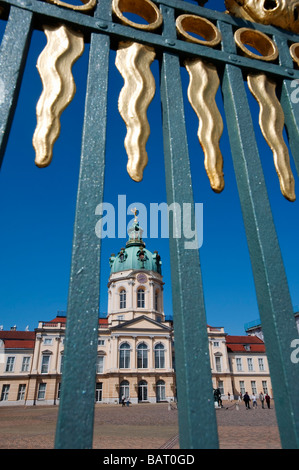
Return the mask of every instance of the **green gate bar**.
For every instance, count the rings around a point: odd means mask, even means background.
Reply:
[[[2,163],[17,102],[20,87],[28,51],[32,29],[32,20],[33,16],[32,12],[22,10],[16,7],[11,7],[8,20],[6,26],[5,33],[1,43],[0,52],[0,83],[1,95],[5,98],[1,100],[0,109],[0,169]]]
[[[55,447],[62,449],[81,449],[92,448],[96,373],[96,364],[98,341],[99,309],[100,264],[101,240],[95,235],[95,209],[103,200],[106,139],[108,73],[110,42],[109,37],[96,33],[91,35],[84,122],[81,159],[74,234],[67,316],[65,354]],[[104,15],[103,1],[94,15]]]
[[[275,400],[275,406],[282,444],[283,448],[299,448],[299,410],[293,397],[299,394],[298,366],[291,361],[291,343],[298,335],[285,271],[274,224],[258,150],[241,68],[227,64],[224,73],[222,87],[226,117],[235,172],[251,261],[257,298],[265,342]],[[226,45],[231,37],[231,50],[235,47],[232,38],[232,31],[230,37],[226,27]]]
[[[88,78],[72,257],[68,304],[64,369],[55,446],[59,448],[92,448],[98,324],[100,265],[100,241],[95,234],[95,207],[103,201],[109,52],[119,40],[137,41],[154,47],[161,62],[161,89],[167,198],[169,203],[193,203],[193,195],[184,114],[180,72],[180,63],[183,58],[198,56],[214,63],[222,74],[222,91],[232,154],[252,265],[258,303],[273,387],[282,446],[286,448],[299,448],[299,411],[294,404],[299,391],[298,365],[291,363],[291,343],[298,335],[294,320],[289,290],[267,193],[244,84],[243,77],[249,69],[273,76],[281,85],[281,99],[293,157],[299,175],[299,159],[297,150],[299,143],[299,105],[292,103],[293,81],[299,79],[299,70],[295,69],[288,50],[289,43],[299,42],[298,35],[269,26],[250,23],[179,0],[153,1],[160,6],[164,18],[162,34],[138,30],[113,21],[111,15],[111,0],[101,0],[93,14],[84,14],[38,0],[1,0],[5,16],[8,20],[0,51],[0,77],[6,88],[6,98],[0,106],[0,164],[4,154],[26,59],[32,28],[40,28],[45,23],[65,23],[82,31],[90,44]],[[185,249],[183,241],[172,236],[170,240],[172,289],[173,293],[175,342],[179,412],[180,448],[216,448],[218,444],[217,426],[213,401],[203,289],[198,251]],[[279,64],[253,60],[238,54],[233,38],[233,30],[245,26],[272,35],[280,51]],[[215,49],[181,40],[176,36],[175,17],[182,13],[191,13],[210,19],[222,32],[222,49]],[[198,402],[198,391],[202,398]]]
[[[211,369],[208,345],[207,326],[200,264],[198,250],[186,249],[184,245],[184,238],[175,238],[173,228],[173,217],[169,220],[171,272],[173,305],[174,336],[176,360],[176,374],[180,436],[180,448],[189,449],[197,449],[218,448],[218,439],[211,374]],[[172,203],[177,203],[182,208],[184,203],[190,203],[193,209],[192,220],[195,227],[194,205],[187,139],[185,125],[184,106],[181,82],[180,60],[176,55],[165,52],[163,55],[161,73],[161,93],[163,124],[165,168],[166,180],[167,202],[170,208]],[[161,6],[164,20],[164,33],[168,39],[175,41],[174,11],[168,7]],[[193,292],[197,295],[189,295]]]

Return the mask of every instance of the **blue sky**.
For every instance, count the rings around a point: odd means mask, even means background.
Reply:
[[[47,41],[42,32],[34,32],[17,108],[0,176],[0,325],[7,329],[16,324],[20,331],[27,326],[33,331],[39,320],[51,320],[59,310],[66,311],[74,219],[80,157],[80,151],[88,57],[88,47],[73,69],[77,90],[74,100],[61,117],[61,135],[54,146],[54,159],[48,168],[40,169],[35,166],[32,139],[36,123],[35,108],[42,89],[36,66],[37,58]],[[207,319],[208,324],[224,327],[229,334],[244,334],[244,323],[259,317],[250,263],[225,123],[221,146],[224,158],[225,188],[221,194],[216,194],[211,190],[203,164],[203,154],[197,139],[197,117],[186,100],[186,120],[195,202],[203,204],[203,244],[200,250]],[[106,186],[103,200],[117,206],[118,195],[126,195],[127,205],[136,202],[145,204],[166,202],[160,98],[158,88],[154,99],[149,108],[148,115],[151,131],[147,146],[149,160],[142,183],[134,183],[126,173],[126,156],[123,142],[127,131],[117,109],[118,96],[124,82],[114,64],[114,53],[111,53],[111,71],[109,89],[106,180],[115,182]],[[298,270],[299,262],[298,244],[299,234],[298,201],[290,203],[281,195],[271,153],[257,125],[256,132],[275,222],[288,278],[293,305],[299,304]],[[165,284],[164,299],[165,313],[171,317],[172,309],[168,239],[145,239],[147,248],[160,253]],[[109,256],[124,246],[126,239],[103,239],[102,246],[100,312],[107,312],[107,282],[109,275]],[[210,0],[205,7],[224,11],[223,2]],[[258,108],[254,99],[250,98],[254,122],[258,123]],[[188,82],[187,71],[181,70],[185,97]],[[154,62],[152,69],[157,78],[158,64]],[[292,163],[298,194],[298,177]],[[219,92],[218,101],[222,111],[222,100]],[[133,216],[127,216],[128,223]]]

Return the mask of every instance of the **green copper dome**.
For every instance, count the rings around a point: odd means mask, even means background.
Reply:
[[[126,247],[121,249],[117,255],[112,254],[109,260],[111,270],[111,274],[114,273],[127,270],[147,270],[154,271],[161,274],[161,263],[160,256],[156,250],[153,254],[145,248],[145,244],[142,238],[143,231],[135,217],[133,224],[128,231],[129,233],[129,239],[126,244]]]

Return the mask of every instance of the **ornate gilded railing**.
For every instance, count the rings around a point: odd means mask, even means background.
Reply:
[[[109,49],[116,49],[116,66],[125,80],[119,99],[119,111],[127,127],[125,146],[128,157],[127,171],[133,180],[141,181],[145,166],[152,164],[145,148],[150,129],[146,111],[157,85],[149,67],[154,60],[159,60],[167,198],[169,203],[193,203],[193,197],[181,81],[181,66],[189,72],[188,98],[198,118],[198,138],[204,153],[206,171],[214,192],[222,192],[225,183],[222,170],[223,160],[219,145],[225,118],[227,126],[247,238],[274,393],[277,418],[283,447],[299,448],[299,412],[295,397],[299,395],[298,363],[291,360],[292,345],[298,336],[284,267],[268,198],[245,87],[245,81],[260,107],[259,123],[261,130],[273,153],[273,159],[283,196],[293,202],[296,194],[290,159],[294,159],[296,170],[299,171],[299,106],[294,98],[299,63],[298,8],[295,1],[288,2],[286,10],[280,10],[284,2],[258,2],[259,8],[253,10],[251,1],[226,1],[232,14],[220,13],[180,0],[112,0],[89,1],[77,7],[58,0],[0,0],[1,16],[7,23],[0,51],[0,89],[5,91],[0,102],[0,160],[3,158],[17,100],[32,30],[43,29],[47,37],[47,44],[40,56],[37,64],[44,89],[37,104],[37,125],[33,137],[37,166],[50,165],[54,143],[59,135],[61,114],[74,95],[75,85],[72,75],[72,65],[82,54],[85,42],[90,42],[87,86],[81,157],[68,305],[64,370],[56,438],[56,448],[88,448],[92,446],[94,401],[98,324],[100,266],[100,241],[94,233],[94,210],[103,199],[105,155]],[[218,448],[218,438],[212,388],[206,321],[199,255],[197,250],[186,250],[183,240],[170,236],[170,243],[179,420],[181,448]],[[222,91],[225,115],[221,116],[215,97],[219,85]],[[126,12],[134,13],[146,19],[146,24],[130,20]],[[288,132],[291,157],[283,137],[285,125]]]

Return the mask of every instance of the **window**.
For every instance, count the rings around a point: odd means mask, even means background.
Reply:
[[[124,343],[120,346],[119,353],[119,367],[122,368],[126,369],[130,368],[130,346],[128,343]]]
[[[4,401],[8,400],[8,398],[10,386],[9,384],[4,384],[2,388],[1,397],[0,401]]]
[[[253,371],[253,362],[252,358],[247,358],[248,370],[249,371]]]
[[[219,341],[214,341],[213,344],[214,347],[219,347]]]
[[[241,371],[243,370],[242,363],[242,358],[236,358],[237,371]]]
[[[266,394],[268,393],[267,381],[262,381],[263,393]]]
[[[120,403],[122,398],[122,397],[129,398],[130,394],[129,389],[129,382],[125,380],[120,383],[120,392],[119,397]]]
[[[105,340],[103,339],[98,339],[98,345],[100,346],[104,346],[105,344]]]
[[[26,385],[24,384],[20,384],[18,390],[18,394],[17,398],[18,402],[19,400],[23,400],[25,399],[25,395]]]
[[[251,384],[252,394],[257,394],[256,381],[251,381]]]
[[[23,356],[21,371],[23,372],[27,372],[29,371],[30,357],[26,356],[24,358]]]
[[[44,337],[43,342],[45,345],[52,345],[52,338],[48,337]]]
[[[44,354],[42,357],[41,369],[41,373],[44,374],[48,373],[49,371],[50,355]]]
[[[61,382],[58,383],[57,395],[57,399],[60,399],[61,387]]]
[[[118,315],[117,318],[118,321],[123,321],[124,319],[124,315]]]
[[[138,401],[147,401],[147,393],[148,389],[147,386],[147,382],[143,380],[139,382],[138,387]]]
[[[156,384],[156,396],[157,402],[164,401],[166,400],[166,396],[165,383],[163,380],[158,380]]]
[[[40,383],[39,386],[38,390],[38,394],[37,399],[40,400],[44,400],[45,398],[46,387],[46,383]]]
[[[96,371],[98,374],[102,374],[104,370],[104,357],[103,355],[99,355],[97,358],[97,366]]]
[[[5,372],[13,372],[14,369],[15,357],[7,357],[7,360]]]
[[[259,371],[263,371],[265,370],[264,365],[264,359],[262,358],[258,358]]]
[[[120,309],[126,308],[126,290],[124,289],[123,288],[120,292]]]
[[[245,394],[245,386],[244,381],[239,381],[240,388],[240,392],[243,394],[241,395]]]
[[[155,345],[154,351],[155,355],[155,368],[165,368],[165,349],[163,344],[162,343],[158,343],[160,344]]]
[[[98,402],[102,402],[103,383],[99,382],[100,383],[96,383],[95,397],[95,401]]]
[[[218,382],[218,387],[220,391],[221,395],[224,395],[224,389],[223,382],[224,381],[220,380]]]
[[[147,368],[148,366],[148,349],[146,344],[144,343],[142,343],[138,345],[137,350],[137,368]]]
[[[137,307],[140,308],[145,308],[145,292],[143,288],[139,288],[137,292]]]
[[[215,356],[215,367],[217,372],[221,372],[222,371],[221,362],[221,357],[219,356]]]

